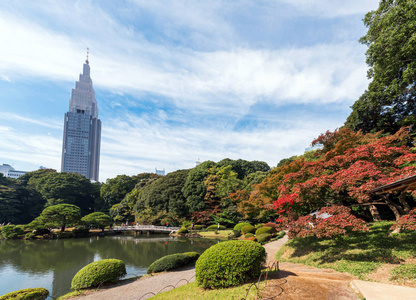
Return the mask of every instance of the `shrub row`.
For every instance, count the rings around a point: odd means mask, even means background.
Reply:
[[[171,270],[191,265],[195,263],[199,256],[198,252],[187,252],[185,253],[180,253],[168,255],[161,258],[152,263],[149,267],[147,271],[148,274]]]
[[[234,230],[241,232],[242,227],[249,225],[252,225],[248,223],[239,223],[235,225],[233,229]]]

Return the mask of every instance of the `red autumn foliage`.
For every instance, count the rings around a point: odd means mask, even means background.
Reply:
[[[273,203],[275,210],[280,214],[278,220],[282,220],[290,213],[294,212],[301,216],[321,207],[335,204],[340,205],[360,205],[364,206],[372,200],[370,190],[406,177],[416,174],[416,156],[407,145],[410,137],[408,128],[403,128],[393,135],[384,135],[380,132],[368,134],[353,131],[347,128],[343,128],[334,132],[328,132],[313,142],[324,143],[324,148],[315,152],[312,157],[304,156],[295,159],[271,171],[269,175],[238,203],[239,209],[247,215],[251,213],[254,215],[266,205]],[[396,201],[395,205],[402,206],[400,202]]]
[[[390,229],[390,230],[394,230],[399,228],[401,230],[411,230],[416,231],[416,207],[409,212],[409,214],[403,216],[394,224],[392,226]]]
[[[344,206],[331,206],[322,208],[316,217],[310,215],[298,217],[298,220],[290,222],[289,227],[288,237],[292,238],[296,236],[300,237],[309,236],[315,236],[319,238],[329,238],[347,234],[354,231],[367,231],[369,230],[364,221],[351,214],[351,210]],[[322,217],[328,215],[331,216],[324,218]]]

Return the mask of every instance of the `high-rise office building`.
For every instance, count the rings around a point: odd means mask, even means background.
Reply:
[[[87,58],[83,66],[83,74],[79,74],[79,81],[76,82],[75,89],[72,89],[71,98],[69,102],[69,111],[65,114],[61,171],[64,172],[74,172],[83,175],[89,179],[94,181],[98,181],[99,177],[100,149],[101,135],[101,122],[98,118],[98,114],[97,103],[90,74],[90,69],[87,51]]]

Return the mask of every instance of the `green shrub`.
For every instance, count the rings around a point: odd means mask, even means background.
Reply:
[[[189,232],[187,229],[182,227],[183,228],[181,228],[176,232],[179,234],[184,234]]]
[[[244,236],[245,238],[252,237],[255,235],[252,233],[246,233]]]
[[[116,259],[105,259],[103,260],[97,261],[89,264],[76,273],[72,280],[71,288],[76,290],[99,286],[100,284],[109,282],[114,283],[118,281],[120,277],[124,276],[126,273],[126,269],[125,264],[123,261]]]
[[[256,236],[257,240],[259,243],[263,243],[269,241],[271,239],[272,235],[273,234],[266,233],[264,233],[258,236]]]
[[[182,253],[188,256],[193,259],[194,259],[195,262],[199,257],[201,255],[197,252],[184,252],[186,253]]]
[[[194,264],[197,259],[199,258],[199,254],[196,252],[187,252],[185,253],[180,253],[168,255],[161,258],[152,263],[149,267],[147,271],[148,274],[153,273],[176,269]]]
[[[237,230],[241,232],[242,227],[249,225],[252,225],[248,223],[238,223],[238,224],[234,226],[233,230]]]
[[[189,226],[187,229],[189,230],[201,230],[205,227],[201,225],[194,225],[193,229],[192,228],[192,226]]]
[[[0,300],[42,300],[46,299],[49,295],[49,291],[47,289],[43,288],[29,288],[25,289],[8,293],[2,296],[0,296]]]
[[[23,235],[24,233],[24,226],[20,225],[6,225],[2,227],[2,231],[1,232],[4,238],[7,239],[15,239],[19,237],[19,235]]]
[[[28,233],[26,233],[24,239],[27,240],[34,239],[36,235],[34,234],[36,233],[30,232]]]
[[[254,233],[255,231],[255,227],[251,225],[247,225],[241,228],[241,233],[243,234],[250,233]]]
[[[201,287],[208,288],[219,288],[233,286],[241,284],[251,279],[256,278],[260,275],[262,265],[265,261],[266,255],[265,249],[258,243],[251,241],[234,240],[219,243],[206,250],[199,258],[196,263],[196,280]]]
[[[232,238],[236,238],[240,236],[241,235],[241,231],[239,230],[234,230],[233,228],[233,231]]]
[[[256,225],[255,224],[256,229],[258,229],[264,226],[264,223],[260,223]]]
[[[206,228],[209,230],[218,230],[218,225],[211,225]],[[226,228],[225,226],[221,225],[220,224],[219,230],[225,230]]]
[[[275,228],[269,227],[262,227],[258,229],[257,228],[255,235],[258,236],[264,233],[270,233],[270,234],[275,232],[274,229]]]

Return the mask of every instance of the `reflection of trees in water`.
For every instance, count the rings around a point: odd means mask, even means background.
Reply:
[[[62,295],[69,291],[72,278],[82,267],[94,261],[94,256],[99,255],[102,259],[111,258],[115,258],[123,260],[128,265],[140,268],[146,268],[157,259],[169,254],[193,251],[201,253],[216,241],[197,239],[174,239],[167,237],[161,240],[159,235],[157,241],[152,241],[152,238],[125,236],[116,236],[100,238],[96,237],[80,239],[50,240],[33,240],[29,241],[19,240],[10,240],[0,241],[0,268],[9,265],[20,272],[25,273],[42,275],[47,273],[53,271],[52,296]]]

